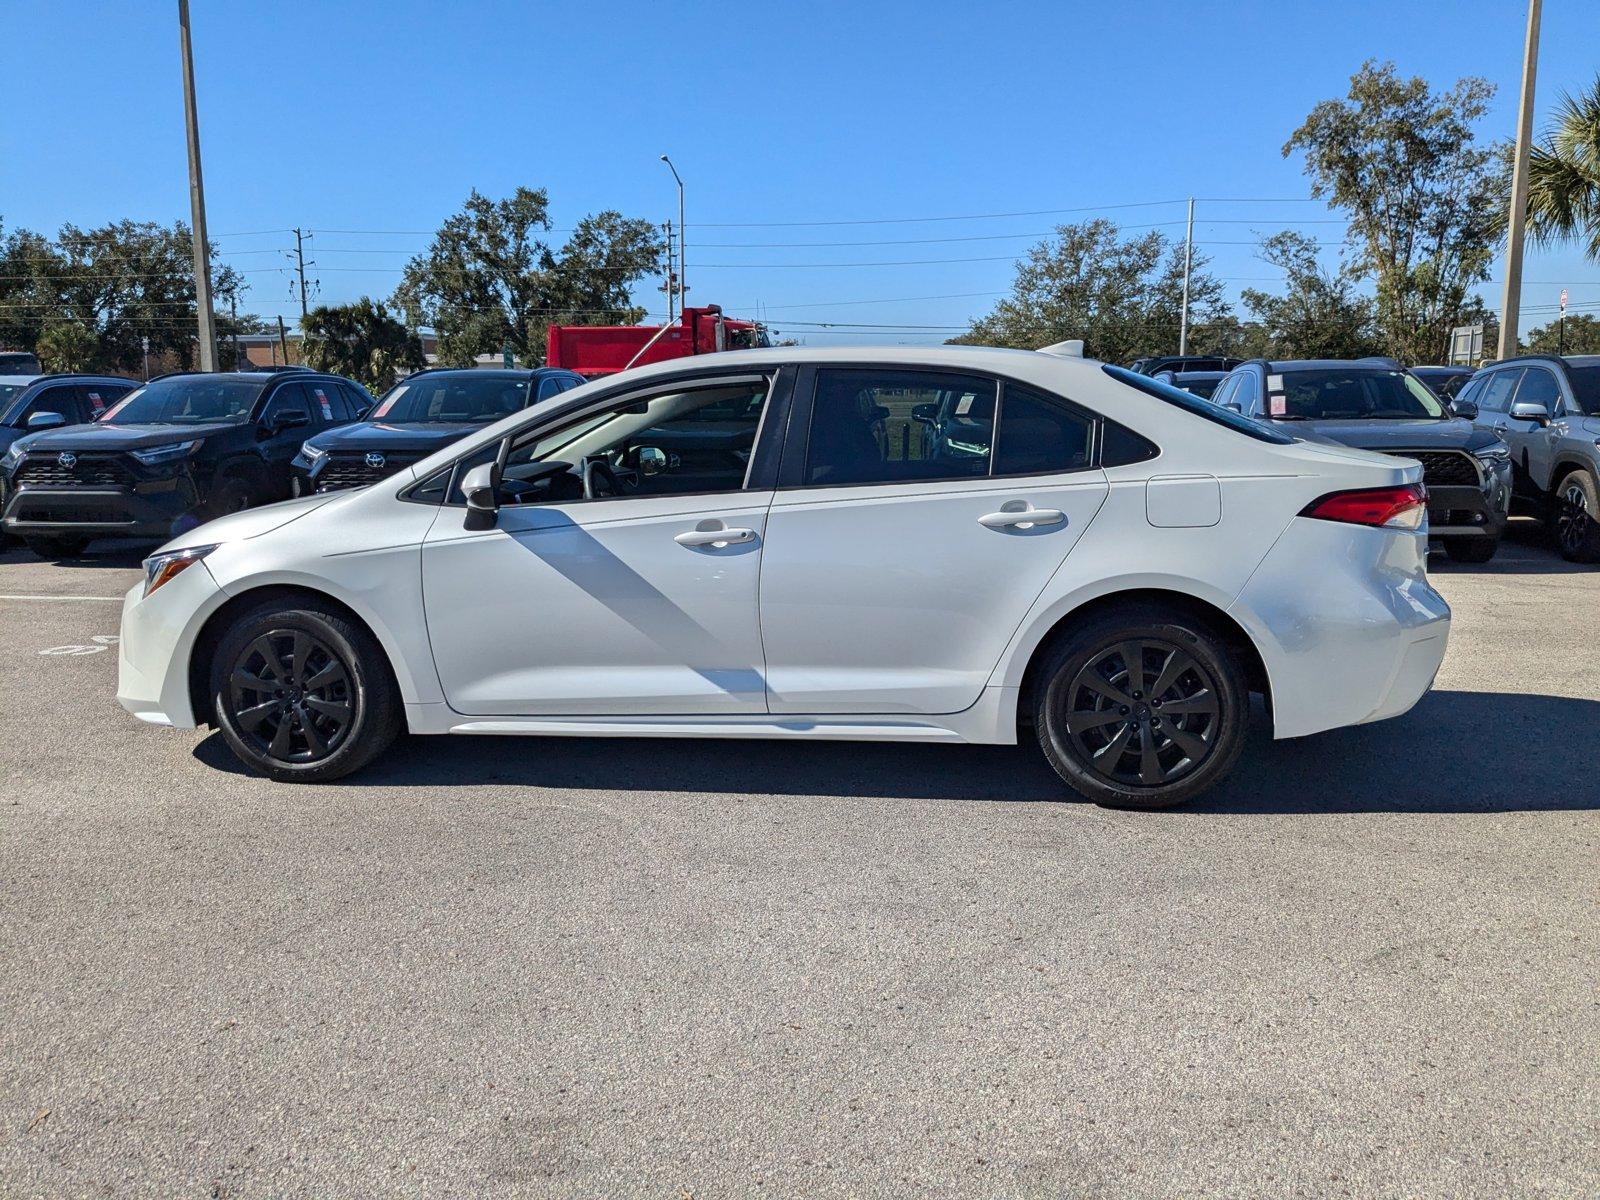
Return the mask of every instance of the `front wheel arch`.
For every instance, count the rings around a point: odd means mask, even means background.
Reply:
[[[213,660],[224,636],[241,614],[257,606],[264,600],[274,600],[286,607],[309,605],[330,610],[366,631],[373,639],[383,654],[383,664],[392,682],[403,692],[390,649],[372,625],[347,604],[328,594],[312,588],[287,585],[269,585],[248,590],[232,597],[209,615],[196,638],[188,666],[188,685],[191,707],[196,724],[215,726],[216,718],[211,691],[211,672]]]
[[[1018,723],[1027,721],[1033,710],[1033,702],[1043,669],[1062,640],[1083,623],[1109,611],[1131,604],[1151,605],[1209,626],[1224,642],[1243,672],[1249,689],[1263,696],[1270,721],[1272,710],[1270,679],[1263,659],[1253,640],[1241,625],[1225,611],[1206,601],[1186,593],[1154,588],[1137,588],[1101,595],[1084,603],[1058,618],[1033,649],[1023,674],[1017,707]]]

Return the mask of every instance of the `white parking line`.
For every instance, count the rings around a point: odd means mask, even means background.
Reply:
[[[52,595],[0,594],[0,600],[35,601],[94,601],[122,603],[123,596]]]

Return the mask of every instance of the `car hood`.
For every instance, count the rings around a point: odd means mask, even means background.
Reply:
[[[71,450],[76,452],[95,451],[121,451],[184,442],[239,429],[239,423],[217,422],[194,424],[107,424],[96,422],[27,434],[26,445],[29,452]]]
[[[322,493],[262,506],[221,517],[197,526],[163,545],[158,552],[193,546],[215,545],[257,537],[282,527],[328,504],[346,500],[355,493]]]
[[[373,421],[343,426],[320,433],[307,441],[315,448],[331,452],[361,452],[365,451],[430,453],[484,427],[483,423],[461,422],[414,422],[396,423]]]
[[[1477,428],[1472,422],[1462,418],[1397,420],[1388,419],[1366,420],[1316,420],[1281,423],[1280,427],[1298,434],[1304,433],[1358,448],[1386,452],[1409,449],[1426,450],[1470,450],[1497,440],[1490,431]]]

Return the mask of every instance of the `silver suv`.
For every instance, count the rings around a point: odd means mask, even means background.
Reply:
[[[1572,356],[1536,355],[1504,360],[1481,369],[1457,397],[1477,406],[1476,424],[1495,430],[1510,447],[1515,508],[1544,520],[1552,528],[1560,553],[1569,560],[1588,563],[1600,562],[1600,355]]]

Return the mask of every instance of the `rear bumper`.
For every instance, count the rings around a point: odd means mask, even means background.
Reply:
[[[142,485],[138,491],[125,488],[52,488],[28,487],[6,491],[3,520],[5,531],[16,536],[116,536],[166,538],[185,531],[195,500],[192,490],[182,478],[162,482],[167,486]]]
[[[1252,636],[1269,677],[1275,737],[1288,738],[1388,718],[1408,711],[1429,688],[1445,654],[1450,623],[1449,605],[1428,583],[1424,568],[1426,536],[1420,532],[1374,529],[1296,517],[1250,579],[1230,611]]]

